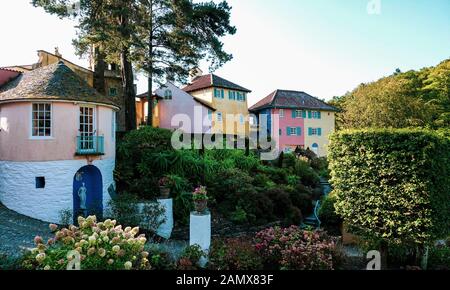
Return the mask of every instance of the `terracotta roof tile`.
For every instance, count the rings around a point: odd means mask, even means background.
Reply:
[[[213,74],[207,74],[209,75],[204,75],[197,78],[190,84],[183,88],[183,90],[187,92],[191,92],[212,87],[216,87],[229,89],[241,91],[250,93],[252,91]]]
[[[34,100],[38,99],[47,100],[61,100],[87,102],[92,102],[118,106],[112,99],[102,95],[90,86],[68,67],[64,63],[61,62],[39,68],[32,71],[23,73],[13,80],[0,88],[0,102],[16,100]]]

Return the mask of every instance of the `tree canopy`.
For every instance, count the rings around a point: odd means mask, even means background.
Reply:
[[[348,129],[357,128],[379,128],[383,127],[392,128],[419,127],[428,127],[433,128],[450,126],[450,59],[442,62],[435,67],[425,68],[419,71],[402,72],[398,69],[390,76],[382,78],[374,82],[360,85],[354,90],[341,97],[335,97],[330,103],[342,110],[337,119],[338,128]]]

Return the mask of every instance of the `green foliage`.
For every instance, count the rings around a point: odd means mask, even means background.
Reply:
[[[251,239],[239,238],[237,239],[213,240],[210,251],[208,269],[213,270],[225,271],[232,270],[262,270],[263,267],[262,260],[251,241]]]
[[[337,97],[330,103],[341,109],[342,113],[337,114],[338,128],[351,129],[374,127],[381,128],[385,127],[400,128],[415,126],[426,127],[448,127],[449,123],[448,114],[450,110],[450,58],[435,67],[425,68],[419,71],[410,71],[403,73],[397,73],[374,82],[360,85],[353,91],[342,97]]]
[[[192,206],[192,195],[193,189],[199,186],[206,186],[208,193],[208,206],[236,223],[260,224],[277,220],[297,224],[301,221],[303,215],[308,214],[312,211],[311,202],[313,194],[321,192],[318,175],[310,166],[307,161],[300,160],[292,154],[286,154],[281,168],[270,165],[263,165],[254,151],[247,155],[244,150],[206,150],[203,155],[194,150],[173,150],[170,144],[171,131],[148,127],[143,127],[127,134],[118,146],[117,161],[115,174],[117,183],[118,192],[127,193],[141,199],[148,200],[154,199],[159,192],[158,181],[163,175],[171,180],[171,194],[174,199],[174,217],[178,221],[186,225]]]
[[[429,268],[432,269],[446,270],[450,270],[450,245],[441,245],[433,247],[432,247],[429,252],[429,261],[428,259]]]
[[[186,247],[177,263],[177,270],[197,270],[199,269],[200,259],[204,257],[206,257],[206,253],[203,251],[199,245],[193,245]]]
[[[22,266],[28,270],[66,270],[68,265],[75,257],[68,255],[71,251],[77,251],[80,255],[80,267],[84,270],[112,270],[135,269],[151,269],[151,265],[148,259],[148,252],[144,251],[144,246],[146,239],[144,235],[138,235],[140,229],[128,227],[123,230],[121,226],[117,225],[115,220],[106,220],[103,222],[97,222],[95,216],[91,216],[85,219],[79,216],[78,220],[79,228],[73,225],[68,228],[63,228],[55,232],[55,236],[46,243],[38,236],[34,239],[36,247],[25,254]]]
[[[335,207],[336,197],[332,194],[330,194],[322,199],[321,208],[320,206],[319,214],[319,218],[322,224],[326,227],[335,227],[339,226],[342,222],[341,218],[336,214]]]
[[[386,130],[373,130],[345,131],[332,135],[329,151],[330,166],[336,201],[335,205],[336,211],[351,228],[355,232],[370,239],[387,241],[392,244],[423,244],[448,235],[450,228],[450,151],[450,140],[432,131],[414,129]]]

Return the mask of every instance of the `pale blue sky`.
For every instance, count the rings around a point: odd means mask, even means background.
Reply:
[[[320,98],[329,99],[335,95],[341,95],[363,82],[371,81],[392,73],[397,67],[404,71],[435,65],[450,56],[450,0],[371,0],[381,3],[380,14],[369,14],[367,8],[370,0],[228,0],[232,7],[232,23],[238,28],[235,35],[224,38],[225,48],[234,55],[234,59],[218,70],[217,74],[252,90],[248,102],[252,104],[276,89],[302,90]],[[41,49],[52,51],[57,45],[64,57],[76,63],[86,65],[86,60],[80,60],[75,56],[71,41],[75,36],[74,24],[44,13],[42,9],[32,7],[29,0],[2,1],[0,3],[0,25],[1,29],[0,66],[33,63],[37,61],[36,50]],[[144,79],[138,84],[139,92],[144,92],[146,84]],[[206,73],[207,67],[202,64],[202,68]]]

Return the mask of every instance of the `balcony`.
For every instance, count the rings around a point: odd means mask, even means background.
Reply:
[[[104,155],[104,136],[77,136],[77,142],[76,155]]]

